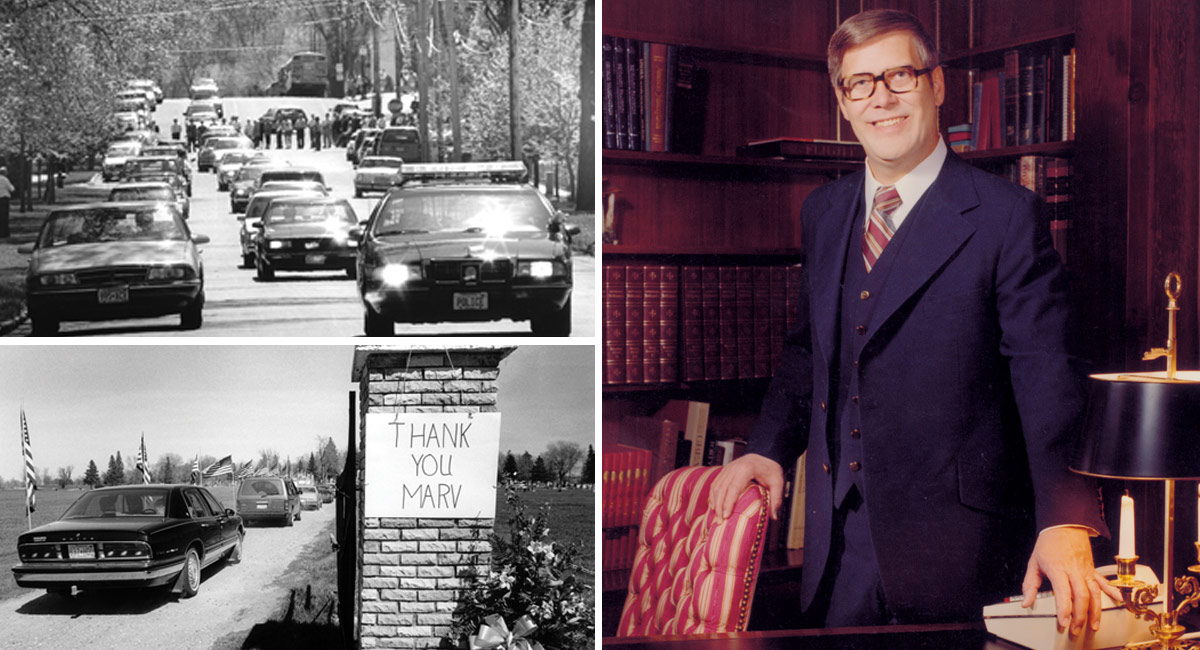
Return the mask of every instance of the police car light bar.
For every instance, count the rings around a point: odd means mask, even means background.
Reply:
[[[515,182],[523,180],[527,175],[526,167],[522,161],[502,161],[496,162],[462,163],[422,163],[404,164],[401,169],[401,174],[404,181],[444,179],[473,179]]]

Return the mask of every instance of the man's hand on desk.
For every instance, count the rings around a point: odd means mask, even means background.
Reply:
[[[778,510],[784,481],[782,467],[775,461],[757,454],[747,454],[725,465],[714,482],[710,494],[710,507],[722,521],[731,515],[738,498],[753,479],[768,489],[772,520],[778,518]]]
[[[1039,535],[1029,562],[1022,588],[1024,597],[1022,607],[1032,607],[1043,577],[1049,578],[1055,596],[1059,628],[1068,628],[1072,636],[1080,634],[1087,622],[1093,631],[1099,629],[1102,604],[1100,595],[1101,589],[1117,602],[1123,601],[1120,592],[1095,571],[1087,529],[1073,526],[1046,528]]]

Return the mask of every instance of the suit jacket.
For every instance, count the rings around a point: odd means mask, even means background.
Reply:
[[[1107,535],[1099,510],[1098,491],[1090,480],[1069,471],[1086,398],[1084,366],[1072,350],[1066,277],[1034,194],[971,166],[950,152],[937,178],[900,227],[909,229],[873,312],[856,368],[840,370],[859,373],[863,496],[888,605],[902,622],[979,620],[983,604],[1018,592],[1037,530],[1056,525],[1080,523]],[[747,450],[773,458],[786,468],[807,449],[805,548],[801,606],[811,604],[830,551],[833,479],[828,470],[827,406],[833,399],[842,275],[848,250],[854,250],[850,263],[861,263],[859,243],[849,241],[854,219],[863,219],[864,169],[813,191],[801,210],[804,275],[800,297],[801,325],[789,334],[780,371],[773,380]]]

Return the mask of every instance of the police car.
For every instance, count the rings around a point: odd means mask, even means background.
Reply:
[[[523,162],[404,164],[397,185],[379,202],[368,220],[358,251],[357,284],[364,308],[364,332],[369,336],[392,336],[395,322],[414,323],[513,320],[530,322],[535,336],[568,336],[571,328],[572,263],[570,241],[581,229],[563,221],[563,216],[529,183]]]

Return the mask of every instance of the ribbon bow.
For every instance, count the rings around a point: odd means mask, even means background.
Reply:
[[[528,615],[524,615],[515,621],[513,631],[509,630],[503,618],[495,613],[485,617],[478,634],[469,636],[471,650],[545,650],[539,642],[525,638],[537,629],[537,626]]]

